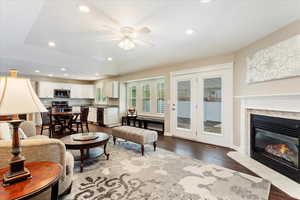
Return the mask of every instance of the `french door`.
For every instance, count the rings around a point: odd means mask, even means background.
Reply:
[[[224,146],[231,147],[232,143],[232,136],[233,132],[232,128],[233,120],[233,101],[232,68],[216,70],[208,70],[201,72],[182,74],[177,74],[172,77],[172,91],[171,96],[172,100],[171,123],[172,131],[174,136],[190,139],[206,143]]]

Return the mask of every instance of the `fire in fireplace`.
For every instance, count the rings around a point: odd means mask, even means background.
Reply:
[[[284,160],[289,162],[294,165],[297,165],[298,161],[297,154],[298,153],[294,151],[287,146],[289,145],[283,144],[268,144],[265,149],[266,152],[275,156],[279,158],[280,159],[284,159]]]
[[[251,114],[251,157],[275,170],[283,174],[300,183],[299,155],[300,126],[300,120],[287,119]]]

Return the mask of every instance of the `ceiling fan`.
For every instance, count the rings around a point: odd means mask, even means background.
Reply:
[[[112,35],[108,37],[103,37],[103,39],[106,39],[110,40],[119,41],[118,46],[123,49],[126,50],[130,50],[134,48],[138,45],[150,46],[154,46],[153,43],[143,38],[143,36],[147,35],[152,32],[151,31],[148,27],[143,27],[139,29],[136,29],[130,26],[124,26],[120,28],[115,28],[108,26],[104,25],[106,26],[101,26],[100,31],[108,31],[112,33]],[[104,41],[102,40],[98,40],[98,42],[100,41]]]

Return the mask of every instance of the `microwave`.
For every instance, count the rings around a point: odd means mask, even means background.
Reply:
[[[54,98],[70,98],[70,90],[64,89],[54,89]]]

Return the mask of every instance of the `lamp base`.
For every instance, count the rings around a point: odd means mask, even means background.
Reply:
[[[25,161],[24,157],[21,157],[17,160],[13,160],[10,162],[10,166],[9,170],[4,176],[3,181],[3,185],[6,186],[22,181],[26,180],[29,178],[31,178],[31,175],[28,169],[24,167],[24,161]]]

